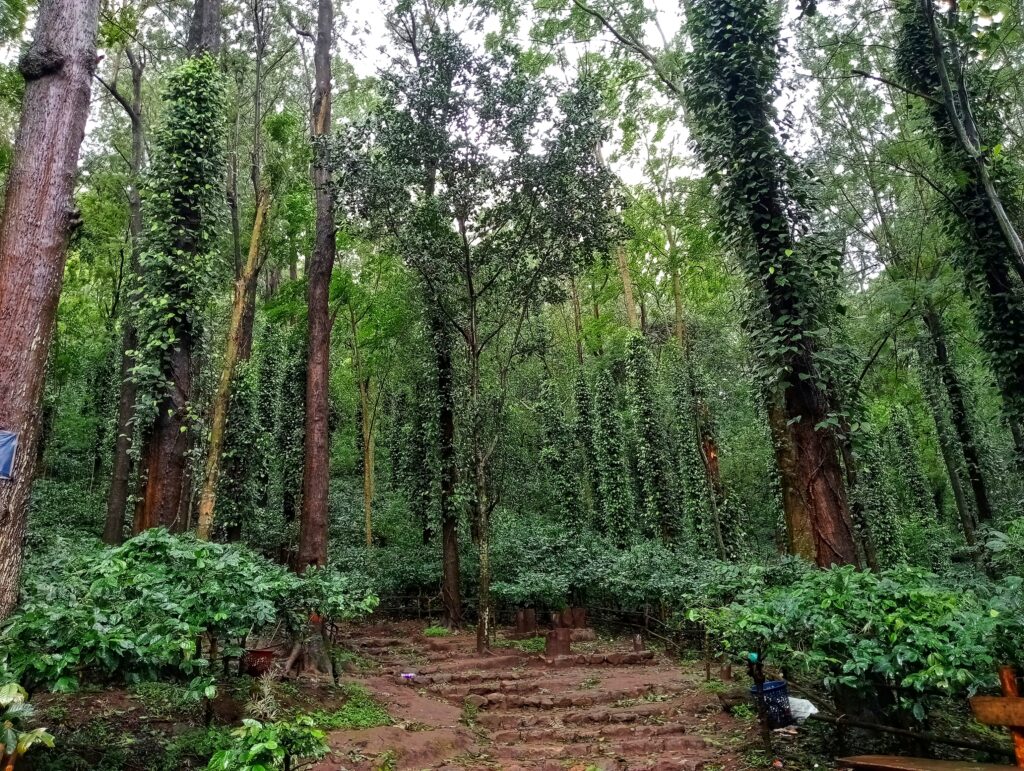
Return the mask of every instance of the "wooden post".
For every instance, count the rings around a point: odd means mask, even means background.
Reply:
[[[1011,666],[1002,666],[999,671],[999,675],[1002,692],[1005,697],[1014,697],[1018,699],[1021,695],[1017,680],[1016,670]],[[1013,743],[1016,765],[1024,769],[1024,726],[1012,725],[1009,728]]]

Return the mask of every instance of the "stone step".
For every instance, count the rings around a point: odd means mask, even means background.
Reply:
[[[650,650],[643,651],[632,651],[577,653],[542,658],[543,663],[549,667],[563,668],[581,666],[616,666],[646,664],[655,660],[655,652]]]
[[[528,662],[528,657],[524,654],[521,655],[491,656],[478,657],[476,656],[457,658],[446,657],[438,660],[444,663],[436,663],[432,662],[418,668],[417,673],[424,675],[449,675],[454,672],[479,671],[486,671],[505,668],[510,669],[522,666]]]
[[[498,681],[490,680],[485,682],[452,684],[435,684],[428,687],[431,691],[445,698],[461,700],[470,695],[488,695],[493,693],[508,694],[514,693],[518,694],[535,693],[541,686],[541,682],[537,680],[518,680]]]
[[[672,723],[648,725],[631,723],[602,725],[594,728],[566,727],[549,727],[499,731],[493,734],[492,738],[494,742],[501,744],[552,742],[586,743],[603,740],[626,738],[640,738],[672,735],[687,734],[687,727],[680,723]]]
[[[539,709],[543,710],[585,708],[647,697],[666,697],[662,700],[669,700],[676,694],[666,693],[655,684],[646,684],[628,688],[610,690],[562,691],[555,693],[537,695],[495,692],[484,694],[472,694],[464,698],[466,702],[480,709]]]
[[[680,705],[674,698],[666,701],[642,703],[626,707],[617,707],[600,706],[589,708],[571,710],[558,715],[558,725],[611,724],[629,724],[668,718],[676,713]],[[552,716],[546,712],[532,711],[528,712],[490,711],[485,710],[478,715],[477,721],[486,728],[493,730],[541,727],[547,727],[553,723]]]
[[[424,686],[444,686],[457,684],[480,683],[490,683],[487,692],[500,690],[502,682],[526,682],[540,679],[548,675],[540,670],[523,670],[500,673],[475,671],[460,671],[444,672],[433,674],[423,674],[415,667],[411,667],[417,676],[412,681],[401,678],[402,671],[396,670],[393,673],[401,682],[419,687]]]
[[[646,738],[589,742],[545,743],[526,743],[493,747],[491,754],[500,760],[513,760],[517,761],[559,759],[579,759],[584,760],[604,756],[625,756],[662,755],[666,753],[688,753],[697,754],[707,750],[708,744],[699,737],[682,734]]]

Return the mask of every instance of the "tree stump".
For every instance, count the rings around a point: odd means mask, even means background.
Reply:
[[[549,657],[561,655],[567,655],[571,653],[571,629],[564,627],[559,627],[549,631],[546,636],[546,640],[545,655]]]
[[[536,611],[532,608],[521,608],[516,610],[515,634],[525,636],[535,634],[538,630],[537,626]]]

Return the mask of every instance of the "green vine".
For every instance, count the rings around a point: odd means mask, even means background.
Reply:
[[[225,90],[216,60],[208,54],[185,61],[168,77],[165,100],[166,114],[154,137],[151,165],[144,191],[144,214],[147,225],[133,302],[139,341],[132,375],[139,387],[136,421],[145,426],[155,413],[168,386],[170,355],[184,340],[198,340],[210,284],[211,255],[217,236],[218,214],[223,197],[221,187],[225,160],[224,143]]]

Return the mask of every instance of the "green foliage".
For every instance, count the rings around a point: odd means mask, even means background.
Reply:
[[[594,386],[593,427],[594,471],[601,529],[622,544],[629,542],[637,533],[635,518],[635,496],[632,479],[625,450],[626,444],[615,384],[609,372],[600,372]]]
[[[626,366],[628,385],[627,391],[635,444],[638,495],[643,534],[648,537],[657,536],[670,540],[676,536],[679,530],[676,483],[672,470],[665,427],[662,422],[665,411],[656,391],[656,377],[655,362],[647,343],[641,336],[635,336],[628,343]]]
[[[432,625],[425,628],[423,632],[425,637],[443,637],[450,636],[451,632],[447,627],[438,625]]]
[[[139,385],[139,425],[145,425],[154,415],[170,380],[169,359],[172,350],[201,336],[203,312],[210,291],[211,259],[217,237],[218,215],[223,197],[225,91],[218,64],[212,56],[206,55],[186,60],[167,77],[164,117],[154,137],[152,156],[143,195],[146,230],[139,262],[138,284],[133,294],[133,313],[139,341],[132,376]]]
[[[270,771],[274,769],[289,770],[294,762],[315,760],[327,754],[329,748],[323,731],[315,727],[316,723],[311,716],[300,715],[292,720],[264,724],[252,719],[244,719],[242,727],[232,732],[232,747],[214,753],[207,766],[208,771]]]
[[[539,459],[547,473],[547,488],[550,492],[554,518],[571,527],[578,526],[587,521],[581,494],[579,476],[572,458],[574,446],[572,435],[561,406],[557,400],[555,389],[550,382],[545,382],[540,393],[538,408],[543,428],[543,439]]]
[[[753,651],[806,677],[819,678],[828,688],[847,687],[866,694],[887,686],[900,688],[900,705],[923,719],[928,694],[937,690],[952,695],[970,694],[994,684],[997,666],[1019,659],[1024,630],[1021,620],[1021,579],[1011,579],[1000,584],[950,585],[935,575],[916,568],[893,569],[879,574],[838,567],[827,570],[805,572],[793,584],[767,589],[760,587],[745,589],[735,602],[710,615],[709,627],[732,652]]]
[[[35,713],[33,706],[28,701],[28,694],[18,683],[7,683],[0,687],[0,744],[3,748],[0,754],[12,764],[37,743],[52,748],[54,744],[53,736],[43,728],[27,729],[26,724],[30,722]]]
[[[139,535],[118,548],[81,551],[43,572],[33,568],[26,580],[23,601],[17,613],[7,620],[0,646],[0,660],[13,676],[33,687],[43,685],[56,690],[73,690],[82,681],[153,679],[162,673],[194,678],[207,670],[210,662],[196,657],[196,640],[204,635],[221,639],[224,654],[239,653],[233,646],[255,628],[283,620],[293,629],[301,629],[311,611],[335,619],[350,618],[372,610],[377,599],[342,574],[324,569],[310,570],[302,578],[238,545],[220,545],[172,535],[159,528]]]

